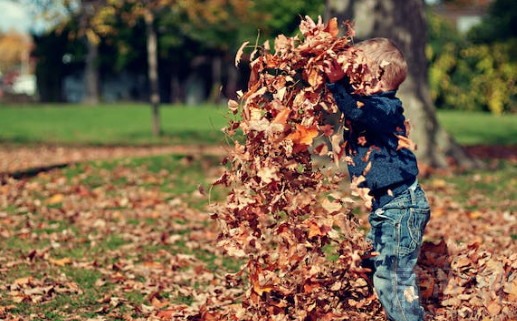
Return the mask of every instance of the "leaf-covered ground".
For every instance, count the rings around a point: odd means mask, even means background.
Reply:
[[[81,163],[18,179],[4,178],[0,188],[0,320],[166,320],[188,306],[196,308],[208,300],[208,305],[236,305],[246,288],[236,286],[225,274],[239,270],[239,262],[224,256],[215,248],[217,229],[206,206],[208,198],[221,199],[221,190],[209,190],[208,184],[222,173],[218,157],[195,155],[189,156],[168,156]],[[427,243],[424,247],[420,270],[423,296],[430,320],[501,320],[500,315],[517,317],[517,216],[516,162],[513,158],[502,162],[489,161],[491,168],[463,174],[436,174],[422,182],[432,204],[433,216],[426,232]],[[367,219],[358,208],[358,214],[365,223]],[[29,154],[31,158],[39,158],[37,153]]]

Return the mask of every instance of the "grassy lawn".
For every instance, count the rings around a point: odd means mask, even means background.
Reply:
[[[207,105],[192,107],[164,105],[161,109],[162,125],[164,136],[160,138],[151,137],[151,114],[148,105],[126,105],[118,104],[93,107],[73,105],[52,105],[12,107],[0,106],[0,142],[13,143],[54,143],[100,145],[185,144],[216,144],[224,142],[224,136],[220,129],[227,124],[227,114],[225,106],[211,106]],[[468,145],[483,144],[517,145],[517,115],[496,116],[484,113],[440,111],[438,117],[443,126],[462,144]]]
[[[443,127],[458,140],[457,141],[464,145],[517,145],[517,114],[505,115],[497,116],[486,113],[474,112],[448,111],[438,111],[438,118]]]
[[[51,143],[105,145],[177,144],[189,144],[193,143],[206,144],[220,143],[225,139],[220,129],[226,125],[226,108],[222,106],[209,106],[205,105],[193,107],[177,106],[162,106],[161,111],[161,124],[164,135],[160,138],[151,137],[151,114],[149,105],[104,105],[92,107],[73,105],[44,105],[40,106],[0,107],[0,142],[19,143]]]

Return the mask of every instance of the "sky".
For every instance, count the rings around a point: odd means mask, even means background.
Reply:
[[[0,0],[0,31],[7,31],[11,29],[21,32],[29,32],[31,28],[32,20],[28,12],[20,5],[12,2],[8,0]]]

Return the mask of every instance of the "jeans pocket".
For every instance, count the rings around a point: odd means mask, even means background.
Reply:
[[[422,242],[422,238],[425,227],[429,219],[430,212],[429,209],[423,208],[409,208],[402,220],[401,219],[400,229],[399,256],[418,255],[418,251]]]

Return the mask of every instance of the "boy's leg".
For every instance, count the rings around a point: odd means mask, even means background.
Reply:
[[[421,243],[423,231],[429,219],[430,213],[429,206],[422,190],[418,186],[397,197],[390,203],[370,214],[369,220],[372,228],[368,238],[372,239],[374,250],[380,254],[373,258],[374,270],[373,280],[375,289],[386,312],[389,320],[400,321],[423,321],[423,309],[420,304],[419,292],[414,269],[417,261]]]

